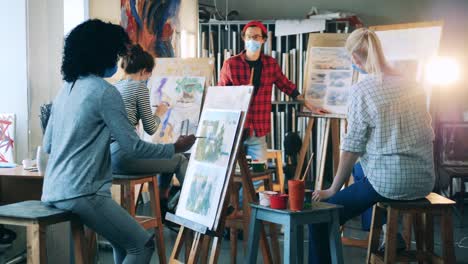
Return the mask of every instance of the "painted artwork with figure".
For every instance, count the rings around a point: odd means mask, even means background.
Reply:
[[[153,136],[146,135],[144,139],[157,143],[174,143],[180,135],[196,134],[204,89],[205,78],[193,76],[180,77],[174,76],[167,76],[163,77],[151,77],[147,85],[150,89],[150,102],[154,113],[157,106],[164,103],[168,106],[168,110],[164,115],[159,117],[161,121],[157,131]]]
[[[202,114],[200,119],[200,123],[196,134],[198,138],[192,152],[187,170],[176,213],[177,215],[208,227],[212,228],[215,222],[224,188],[232,155],[241,115],[240,111],[205,109]]]
[[[155,57],[175,57],[174,52],[174,48],[172,42],[172,38],[176,28],[179,8],[181,1],[177,0],[121,0],[121,26],[125,29],[133,43],[138,43],[147,51]]]
[[[309,66],[306,74],[305,93],[305,99],[311,102],[315,105],[320,106],[328,110],[334,114],[346,114],[348,97],[353,75],[350,57],[344,48],[338,47],[312,47],[307,58]]]
[[[14,163],[15,147],[15,114],[0,113],[0,162],[5,163]]]

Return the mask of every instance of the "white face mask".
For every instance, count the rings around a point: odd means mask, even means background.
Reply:
[[[246,49],[251,52],[257,52],[260,48],[262,44],[258,41],[257,41],[250,39],[251,40],[247,40],[245,44]]]

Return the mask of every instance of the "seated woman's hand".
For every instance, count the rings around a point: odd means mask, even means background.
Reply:
[[[195,142],[196,138],[192,133],[192,135],[184,136],[180,136],[174,144],[175,152],[178,153],[188,151],[192,146]]]
[[[164,116],[168,110],[169,107],[167,103],[161,102],[161,104],[157,106],[157,108],[154,114],[156,116],[160,117],[160,118]]]
[[[315,201],[321,201],[326,200],[331,197],[337,192],[335,191],[330,188],[329,189],[323,190],[317,190],[312,193],[312,200]]]

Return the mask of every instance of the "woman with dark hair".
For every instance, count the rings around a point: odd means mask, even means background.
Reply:
[[[120,148],[142,159],[171,158],[175,152],[183,152],[190,148],[196,139],[192,136],[181,138],[174,144],[160,145],[148,143],[140,140],[134,129],[129,123],[122,99],[116,88],[102,78],[109,77],[115,73],[118,56],[126,53],[129,42],[128,36],[120,26],[96,20],[89,20],[75,27],[65,39],[62,67],[64,84],[54,101],[51,114],[43,141],[44,149],[50,154],[44,180],[42,201],[61,209],[68,210],[78,215],[83,223],[107,239],[113,246],[115,263],[149,263],[154,249],[154,242],[151,235],[144,230],[127,212],[111,199],[110,190],[112,182],[111,163],[109,146],[112,136],[119,144]]]
[[[151,111],[149,93],[146,82],[151,75],[154,65],[154,59],[148,52],[144,51],[140,45],[136,44],[131,47],[128,53],[122,57],[121,66],[124,70],[125,74],[122,80],[118,81],[115,86],[122,96],[129,120],[132,126],[136,127],[141,119],[145,133],[152,135],[155,133],[160,123],[160,117],[163,117],[168,109],[165,103],[160,104],[153,115]],[[161,198],[161,205],[163,212],[167,210],[167,202],[169,191],[170,182],[174,173],[181,184],[183,182],[188,163],[188,159],[182,154],[175,154],[172,159],[167,160],[159,159],[139,159],[125,152],[119,147],[119,143],[116,141],[111,144],[112,166],[114,173],[125,174],[162,173],[159,182]]]

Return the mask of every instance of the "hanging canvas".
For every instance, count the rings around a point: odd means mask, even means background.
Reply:
[[[222,198],[231,161],[234,147],[235,140],[237,135],[241,112],[237,111],[206,109],[202,114],[197,132],[198,139],[192,151],[176,213],[177,215],[208,227],[212,228],[215,222]]]
[[[14,153],[15,147],[15,114],[10,114],[5,113],[0,115],[0,162],[5,163],[14,163],[15,151]]]
[[[196,134],[202,100],[204,91],[205,77],[189,77],[166,76],[164,77],[159,76],[150,79],[148,85],[150,88],[150,102],[153,108],[153,113],[157,106],[164,103],[168,106],[168,110],[164,115],[159,117],[161,121],[159,126],[155,134],[151,136],[147,135],[146,138],[155,143],[174,143],[180,135]]]
[[[181,2],[180,0],[121,0],[121,25],[126,31],[133,42],[139,44],[147,51],[155,57],[174,57],[174,48],[172,42],[173,34],[176,29],[178,13]]]
[[[348,97],[353,75],[350,58],[346,50],[342,47],[309,47],[307,62],[308,63],[305,84],[305,99],[316,105],[324,108],[334,114],[346,115]]]

